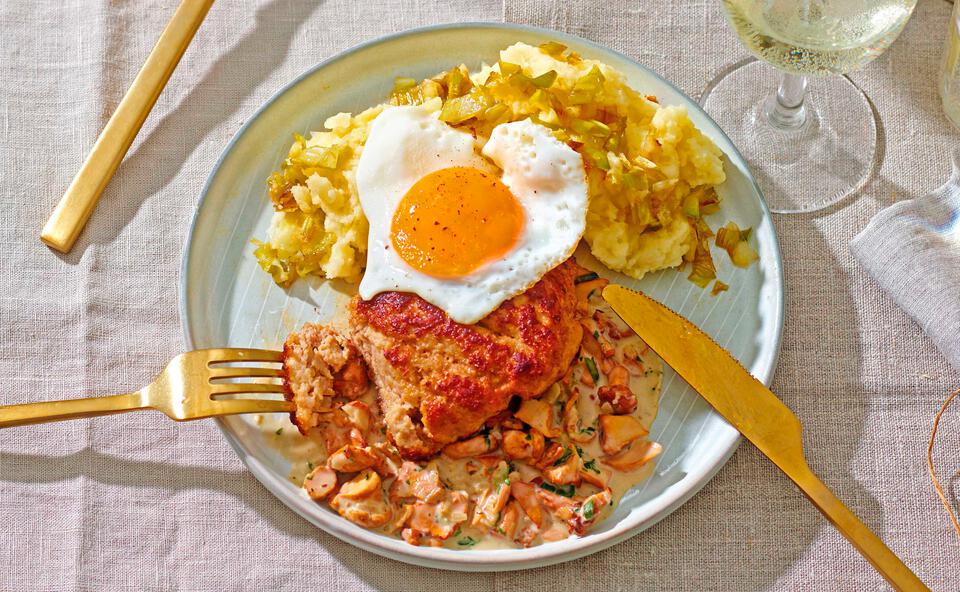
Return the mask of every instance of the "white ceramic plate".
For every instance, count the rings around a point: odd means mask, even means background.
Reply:
[[[274,347],[303,322],[321,320],[346,301],[350,289],[336,282],[300,282],[287,292],[277,287],[253,259],[251,239],[265,236],[271,213],[264,180],[281,162],[295,133],[319,129],[326,117],[341,111],[355,112],[386,99],[396,76],[426,77],[463,62],[472,68],[498,59],[498,50],[520,40],[534,45],[556,39],[587,57],[602,60],[625,73],[633,88],[658,96],[661,103],[686,106],[695,124],[725,152],[727,181],[719,190],[725,202],[711,224],[715,228],[730,218],[743,227],[753,227],[761,262],[745,270],[733,268],[725,254],[717,255],[718,273],[732,288],[716,298],[686,281],[686,272],[667,271],[653,274],[638,282],[617,274],[604,273],[614,281],[643,290],[701,326],[766,384],[772,378],[780,344],[783,308],[782,265],[773,226],[757,186],[736,148],[695,102],[654,73],[625,56],[579,38],[547,30],[504,24],[483,23],[442,26],[415,30],[364,44],[322,63],[295,80],[256,112],[230,142],[204,186],[184,252],[180,281],[180,310],[187,347]],[[650,436],[665,446],[654,476],[628,493],[610,517],[586,536],[526,549],[460,551],[411,546],[358,527],[308,499],[288,477],[290,465],[247,416],[220,420],[223,433],[250,470],[272,493],[307,520],[341,539],[381,555],[416,564],[459,570],[499,570],[529,568],[568,560],[601,550],[651,526],[696,493],[727,460],[739,443],[739,435],[671,371],[666,370],[659,413]],[[581,264],[596,265],[589,257],[580,257]]]

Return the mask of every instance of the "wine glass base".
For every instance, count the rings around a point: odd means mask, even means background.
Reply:
[[[699,103],[727,134],[749,163],[771,211],[778,213],[800,213],[816,211],[834,204],[861,188],[872,173],[877,146],[877,128],[874,112],[864,93],[846,76],[810,77],[804,104],[805,119],[799,128],[781,129],[771,123],[768,112],[775,97],[782,74],[779,70],[753,58],[722,73],[707,86]]]

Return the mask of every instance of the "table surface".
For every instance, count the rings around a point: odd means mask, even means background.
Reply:
[[[0,159],[0,404],[136,390],[182,348],[176,293],[181,250],[201,185],[229,138],[262,102],[306,68],[357,43],[408,28],[451,21],[502,20],[545,26],[583,36],[630,55],[695,96],[717,72],[747,55],[724,21],[718,1],[667,2],[612,0],[296,1],[220,2],[214,6],[71,254],[59,256],[39,243],[39,230],[133,78],[176,5],[175,1],[37,3],[19,0],[0,2],[0,127],[3,143]],[[199,590],[280,589],[428,591],[576,590],[884,590],[886,584],[753,447],[744,444],[724,469],[691,501],[648,531],[601,553],[567,564],[524,572],[466,575],[406,565],[360,551],[311,526],[273,498],[244,468],[211,421],[177,425],[153,412],[0,431],[0,590]],[[958,590],[960,544],[931,488],[923,460],[934,413],[960,379],[918,327],[883,294],[849,255],[847,243],[879,209],[895,201],[919,196],[938,186],[950,173],[946,150],[960,141],[941,111],[935,83],[950,7],[944,0],[921,0],[912,20],[891,50],[851,78],[868,94],[879,116],[881,148],[874,177],[859,195],[820,215],[775,217],[786,266],[786,318],[782,354],[773,388],[804,422],[807,453],[816,472],[935,590]],[[944,422],[940,468],[946,477],[956,472],[960,414],[952,411]]]

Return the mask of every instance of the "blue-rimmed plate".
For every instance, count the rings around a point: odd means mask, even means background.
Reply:
[[[772,379],[779,349],[783,315],[782,264],[773,225],[757,185],[735,147],[698,104],[650,70],[627,57],[586,40],[553,31],[508,24],[480,23],[448,25],[414,30],[363,44],[320,64],[291,83],[257,111],[227,146],[203,189],[184,252],[180,281],[180,310],[187,347],[275,347],[302,322],[321,320],[346,302],[350,289],[336,282],[299,283],[287,292],[277,287],[252,257],[251,239],[265,236],[272,210],[265,189],[265,180],[285,156],[293,133],[319,129],[327,117],[341,111],[356,112],[386,99],[396,76],[424,78],[463,62],[472,68],[498,59],[498,50],[521,40],[534,45],[555,39],[589,58],[599,59],[623,72],[634,89],[658,96],[660,103],[686,106],[695,124],[725,152],[727,181],[718,189],[725,203],[712,222],[713,228],[731,219],[743,227],[753,227],[761,262],[746,269],[733,268],[726,256],[717,256],[718,272],[732,287],[715,298],[687,281],[684,273],[668,270],[635,281],[615,273],[603,273],[613,281],[645,291],[702,327],[766,384]],[[568,560],[601,550],[649,527],[685,502],[719,470],[738,445],[739,435],[672,371],[666,370],[659,413],[650,436],[665,446],[653,477],[627,493],[610,517],[587,535],[528,549],[458,551],[412,546],[356,526],[308,499],[289,477],[290,463],[248,416],[220,419],[223,433],[250,470],[272,493],[304,518],[337,537],[378,554],[416,564],[459,570],[499,570],[529,568]],[[584,256],[580,263],[596,263]]]

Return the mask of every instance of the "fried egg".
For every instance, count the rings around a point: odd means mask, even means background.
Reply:
[[[361,205],[369,223],[367,266],[358,291],[364,300],[386,291],[412,292],[445,311],[454,321],[470,324],[477,322],[507,300],[523,292],[573,253],[584,231],[587,205],[587,185],[581,157],[571,148],[553,137],[548,129],[526,120],[502,124],[494,128],[483,149],[471,134],[453,128],[438,119],[436,110],[423,106],[388,107],[373,121],[357,168],[356,183]]]

